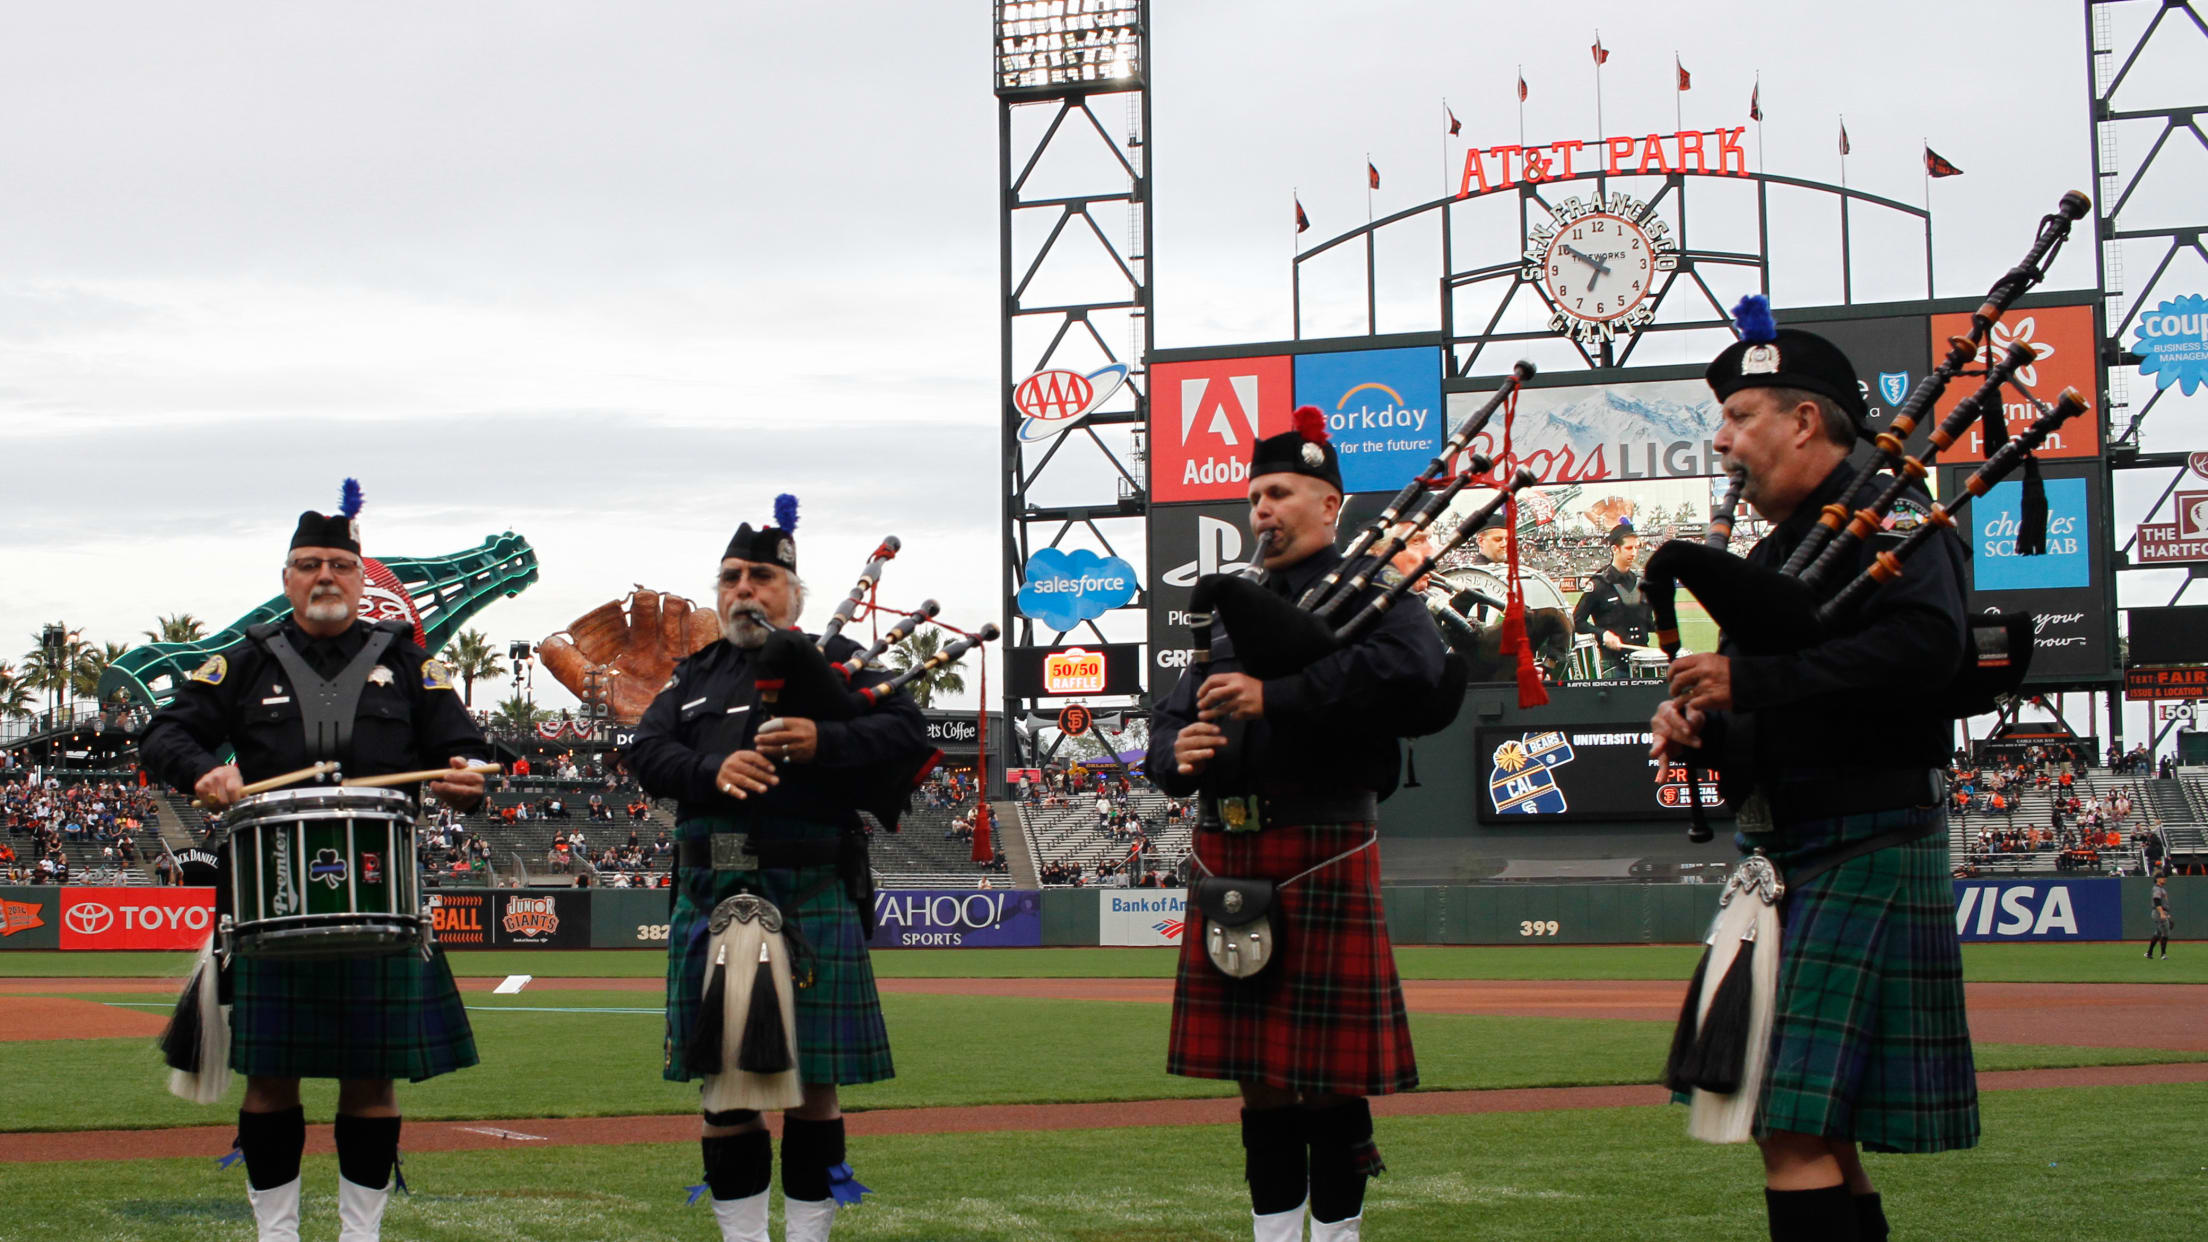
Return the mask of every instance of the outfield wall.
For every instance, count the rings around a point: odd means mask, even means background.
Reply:
[[[1384,886],[1389,934],[1394,943],[1440,945],[1692,943],[1703,937],[1716,907],[1720,885],[1611,883]],[[875,947],[1051,947],[1172,945],[1180,942],[1187,914],[1182,889],[884,890],[877,894]],[[439,940],[447,949],[664,948],[668,937],[670,905],[667,890],[447,889],[430,893]],[[196,950],[212,926],[213,890],[208,888],[0,887],[0,950]],[[2151,932],[2150,879],[2002,877],[1955,881],[1958,935],[1967,942],[2144,940]],[[2169,881],[2178,935],[2197,940],[2208,916],[2208,877],[2180,877]]]

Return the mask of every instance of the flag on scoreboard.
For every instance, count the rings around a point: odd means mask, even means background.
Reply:
[[[1926,171],[1931,178],[1940,178],[1959,175],[1964,171],[1925,145],[1924,151]]]

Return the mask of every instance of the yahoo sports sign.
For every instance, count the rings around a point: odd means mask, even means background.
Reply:
[[[965,890],[880,890],[874,896],[876,930],[868,945],[877,948],[1035,947],[1041,944],[1040,892],[1032,890]]]

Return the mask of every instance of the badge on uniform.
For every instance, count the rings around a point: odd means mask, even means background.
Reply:
[[[210,657],[191,675],[190,680],[212,686],[220,686],[227,674],[227,662],[224,656],[217,654]]]
[[[390,669],[382,664],[378,664],[372,668],[367,678],[369,685],[386,686],[394,685],[394,675]]]
[[[441,662],[434,660],[424,660],[422,667],[422,684],[424,689],[435,690],[454,690],[454,684],[448,670]]]
[[[1216,802],[1220,819],[1225,831],[1232,833],[1254,833],[1262,828],[1262,818],[1255,796],[1217,797]]]
[[[1925,508],[1906,496],[1896,500],[1882,524],[1882,533],[1905,535],[1917,529],[1930,516]]]
[[[1761,789],[1752,792],[1742,800],[1736,811],[1735,824],[1738,831],[1745,833],[1763,833],[1771,831],[1774,826],[1770,803]]]

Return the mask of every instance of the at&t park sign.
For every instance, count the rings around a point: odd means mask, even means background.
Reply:
[[[1742,141],[1746,126],[1705,131],[1679,131],[1668,134],[1651,133],[1642,137],[1621,136],[1589,140],[1568,139],[1542,145],[1500,145],[1484,149],[1475,147],[1467,150],[1458,198],[1510,188],[1521,183],[1538,184],[1600,174],[1611,176],[1657,175],[1673,173],[1745,177],[1750,174]]]

